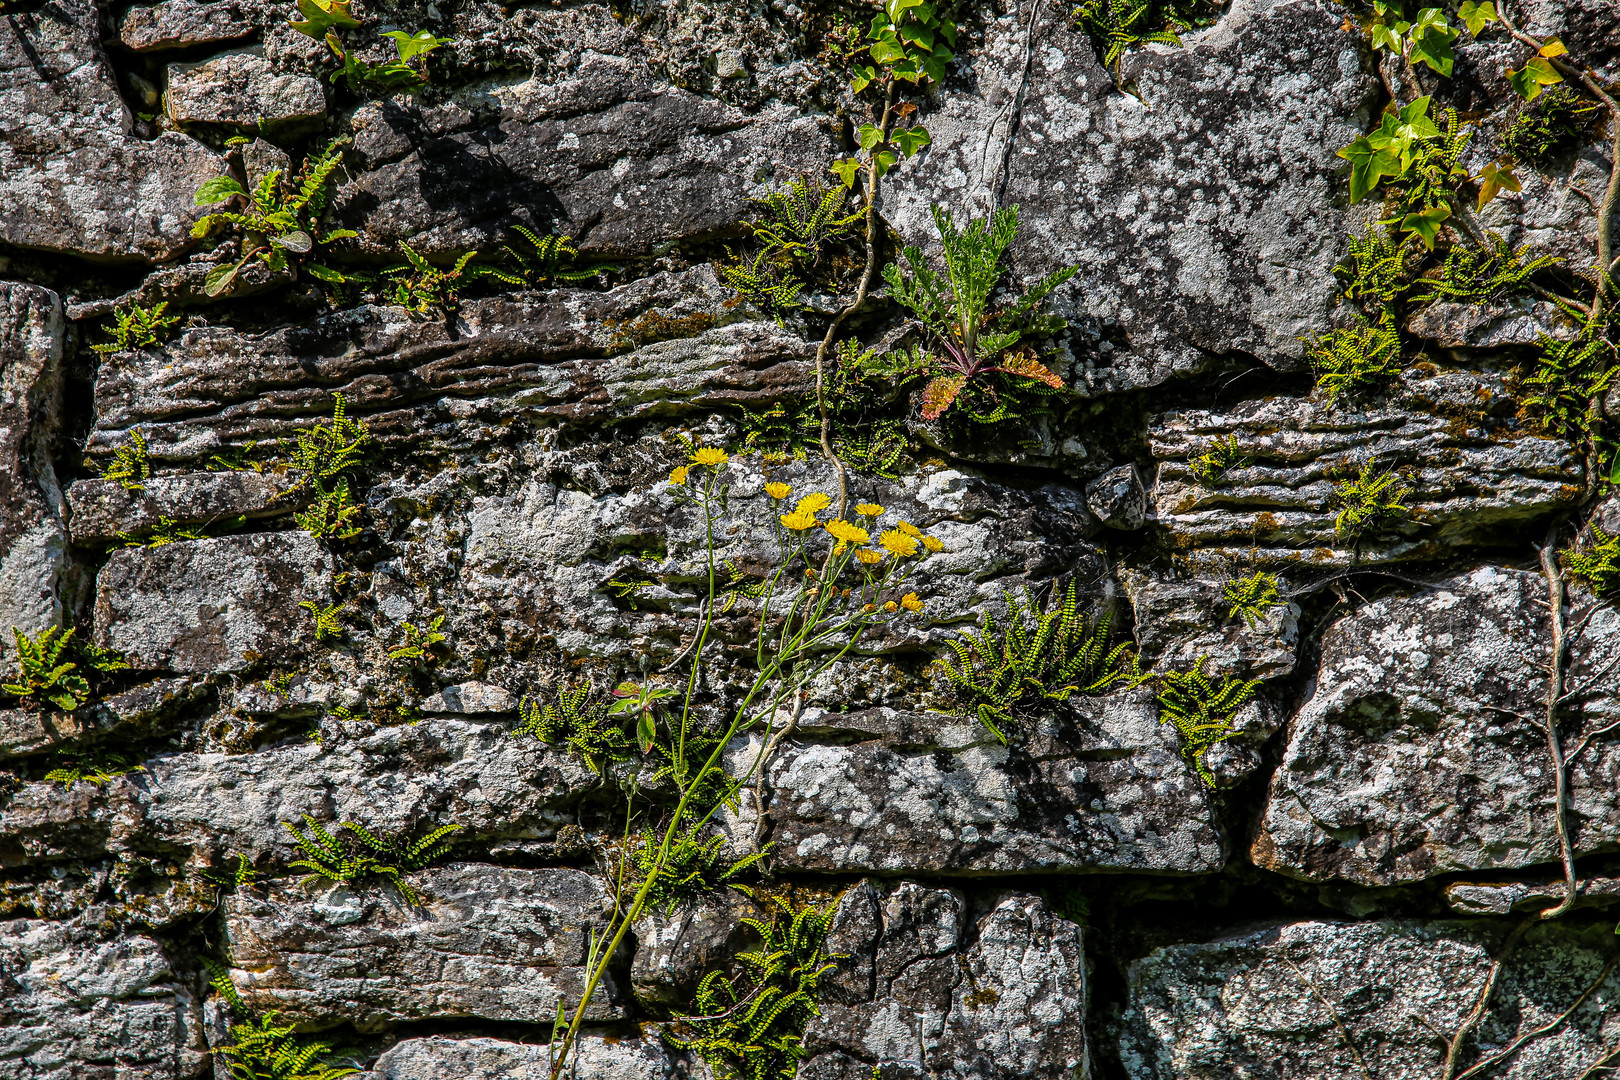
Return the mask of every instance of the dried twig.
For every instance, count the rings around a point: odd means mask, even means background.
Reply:
[[[1289,966],[1323,1006],[1337,1029],[1344,1044],[1354,1058],[1364,1080],[1374,1080],[1373,1076],[1338,1012],[1315,982],[1290,958],[1285,955],[1281,958]]]

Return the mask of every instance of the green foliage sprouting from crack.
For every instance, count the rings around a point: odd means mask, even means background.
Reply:
[[[1181,45],[1180,34],[1213,23],[1220,13],[1222,5],[1204,0],[1087,0],[1073,11],[1073,17],[1092,39],[1100,53],[1103,67],[1113,66],[1116,82],[1120,79],[1123,56],[1130,49],[1149,43]]]
[[[171,337],[173,328],[180,322],[180,316],[167,316],[168,301],[163,301],[149,309],[135,303],[113,310],[114,323],[103,324],[101,329],[111,337],[113,341],[92,345],[93,350],[107,355],[131,349],[159,347]]]
[[[127,490],[144,490],[145,482],[151,478],[151,468],[146,441],[139,431],[132,429],[129,433],[129,442],[114,448],[112,460],[100,474],[101,479],[118,483]],[[90,459],[86,459],[87,467],[94,464]]]
[[[1229,580],[1223,587],[1223,600],[1230,605],[1228,618],[1243,617],[1250,629],[1257,629],[1267,618],[1271,609],[1283,605],[1279,590],[1279,582],[1275,575],[1264,571],[1257,571],[1248,577]]]
[[[582,683],[557,691],[550,702],[524,696],[519,705],[520,722],[512,731],[513,736],[530,735],[549,745],[566,745],[580,755],[593,772],[601,776],[607,766],[633,760],[633,747],[620,721],[609,718],[607,702],[594,699],[589,683]]]
[[[337,828],[348,831],[346,836],[336,836],[306,813],[304,819],[310,831],[308,836],[293,823],[283,822],[306,857],[290,864],[291,868],[308,870],[306,884],[325,879],[337,883],[367,885],[383,880],[389,881],[408,904],[418,906],[418,896],[404,878],[405,874],[423,869],[449,850],[451,844],[443,839],[462,827],[455,824],[437,827],[414,841],[398,836],[378,836],[355,822],[343,822]]]
[[[826,186],[816,178],[802,176],[754,201],[759,214],[749,225],[754,258],[736,256],[719,267],[721,274],[743,300],[774,316],[780,324],[787,314],[803,306],[799,295],[813,276],[830,282],[836,277],[835,254],[843,252],[858,239],[857,226],[863,212],[844,213],[850,191],[842,186]]]
[[[1440,227],[1454,215],[1456,180],[1470,177],[1457,163],[1472,136],[1461,129],[1455,110],[1446,110],[1444,131],[1427,115],[1432,100],[1426,95],[1399,109],[1392,104],[1383,115],[1380,127],[1338,151],[1338,156],[1351,162],[1350,199],[1356,204],[1383,186],[1389,218],[1378,224],[1391,225],[1404,234],[1416,234],[1427,248],[1433,251]]]
[[[334,393],[334,408],[331,420],[296,432],[289,468],[299,474],[298,486],[313,486],[320,490],[323,484],[357,464],[372,439],[366,421],[352,419],[347,415],[345,399],[341,393]]]
[[[663,1037],[677,1048],[694,1050],[725,1080],[792,1080],[805,1053],[800,1042],[809,1020],[819,1015],[820,979],[837,965],[823,947],[833,914],[834,905],[794,907],[781,897],[773,897],[774,912],[771,918],[742,920],[760,935],[761,946],[736,957],[743,970],[736,980],[719,970],[708,972],[700,983],[693,1002],[694,1014],[679,1017]]]
[[[352,230],[319,231],[321,223],[331,199],[334,176],[342,161],[341,147],[350,140],[345,136],[332,141],[320,154],[308,158],[298,174],[284,180],[282,169],[269,170],[250,193],[235,176],[220,176],[205,182],[195,193],[196,206],[212,206],[227,202],[234,208],[207,213],[194,225],[191,235],[203,239],[223,227],[240,239],[240,258],[234,263],[217,265],[205,278],[204,291],[210,297],[223,294],[252,258],[258,257],[272,273],[295,272],[321,246],[358,235]],[[343,274],[311,262],[306,268],[320,280],[343,280]]]
[[[1215,787],[1215,778],[1206,761],[1208,750],[1234,736],[1233,721],[1238,711],[1252,699],[1261,682],[1228,676],[1218,681],[1203,671],[1207,658],[1200,656],[1190,672],[1167,672],[1159,677],[1159,722],[1174,725],[1180,739],[1183,754],[1209,788]]]
[[[324,1042],[306,1042],[296,1036],[296,1024],[278,1022],[278,1014],[272,1010],[256,1018],[233,1024],[230,1029],[231,1044],[218,1050],[226,1057],[232,1080],[333,1080],[358,1073],[359,1068],[333,1065],[327,1060],[333,1050],[331,1044]],[[232,987],[231,997],[241,1004]]]
[[[1401,340],[1392,315],[1387,310],[1376,324],[1355,328],[1340,328],[1306,340],[1306,356],[1316,374],[1317,384],[1329,408],[1334,407],[1342,397],[1381,388],[1400,372]]]
[[[931,268],[919,247],[909,246],[901,252],[910,272],[894,262],[883,268],[890,299],[912,312],[924,326],[932,350],[932,377],[923,392],[922,418],[935,421],[950,411],[984,425],[1019,417],[1030,396],[1047,396],[1065,391],[1063,382],[1040,361],[1029,341],[1057,332],[1067,325],[1064,320],[1041,312],[1050,293],[1073,276],[1078,267],[1067,267],[1045,276],[1005,307],[991,308],[989,299],[1006,273],[1001,260],[1017,233],[1018,207],[1008,206],[959,230],[948,208],[937,205],[932,208],[947,274],[942,278]]]
[[[1416,272],[1411,245],[1374,226],[1369,226],[1363,235],[1348,237],[1348,254],[1332,270],[1339,284],[1338,297],[1339,303],[1350,303],[1369,316],[1380,316],[1410,287]]]
[[[308,611],[314,622],[314,630],[317,641],[341,637],[345,632],[340,616],[348,601],[340,599],[337,603],[324,607],[315,601],[309,600],[300,601],[298,606]]]
[[[1410,515],[1412,509],[1405,501],[1414,491],[1398,470],[1379,468],[1371,458],[1363,461],[1355,475],[1344,477],[1335,483],[1333,498],[1338,510],[1334,521],[1335,535],[1346,542],[1358,543],[1362,538],[1375,534],[1392,523]]]
[[[401,240],[399,246],[406,262],[383,268],[381,275],[392,280],[392,290],[388,295],[390,302],[403,307],[414,318],[452,317],[459,308],[461,290],[472,281],[487,274],[487,268],[481,266],[468,270],[469,263],[477,256],[477,252],[466,252],[448,269],[441,269]]]
[[[1584,581],[1597,596],[1606,598],[1620,593],[1620,535],[1611,535],[1595,524],[1590,529],[1592,540],[1583,547],[1564,551],[1561,555],[1561,562],[1571,576]]]
[[[428,82],[426,55],[454,39],[440,38],[425,30],[410,33],[400,30],[384,32],[378,36],[393,39],[397,58],[374,64],[359,60],[341,34],[361,26],[350,12],[352,0],[298,0],[297,7],[301,18],[288,23],[290,28],[314,40],[324,42],[340,66],[328,76],[332,84],[343,79],[357,96],[373,91],[385,94],[417,89]]]
[[[1533,255],[1529,244],[1514,250],[1498,233],[1487,233],[1488,247],[1454,244],[1450,249],[1437,277],[1421,277],[1416,284],[1430,290],[1422,295],[1413,297],[1412,303],[1460,301],[1482,304],[1506,296],[1528,291],[1527,284],[1535,274],[1555,265],[1559,260],[1554,256]]]
[[[13,628],[18,667],[11,681],[0,685],[0,690],[23,701],[46,701],[69,713],[84,704],[90,694],[90,687],[83,675],[77,672],[78,664],[66,659],[76,630],[50,626],[31,639],[21,629]]]
[[[421,627],[407,621],[403,623],[404,641],[388,650],[388,659],[395,661],[408,661],[414,663],[431,663],[435,657],[435,650],[447,640],[447,636],[440,631],[446,616],[440,614]]]
[[[572,283],[594,280],[604,273],[615,272],[620,267],[598,263],[579,264],[579,251],[568,235],[551,235],[541,236],[522,226],[512,226],[517,238],[514,243],[502,245],[507,257],[506,263],[487,266],[484,271],[486,275],[511,285],[536,287],[559,283]]]
[[[956,658],[936,661],[958,698],[1002,744],[1029,713],[1049,701],[1065,701],[1074,694],[1092,695],[1145,682],[1129,640],[1110,645],[1111,612],[1091,616],[1080,609],[1076,583],[1071,581],[1062,595],[1043,605],[1027,592],[1023,599],[1007,594],[1007,616],[997,625],[986,611],[979,627],[949,642]]]
[[[1231,434],[1224,440],[1218,439],[1211,440],[1203,451],[1189,459],[1188,467],[1194,478],[1202,485],[1212,486],[1220,482],[1227,472],[1250,465],[1250,459],[1242,453],[1236,434]]]
[[[1551,168],[1559,157],[1583,143],[1603,105],[1566,85],[1558,85],[1522,107],[1501,138],[1500,145],[1503,152],[1515,159],[1539,168]]]
[[[86,752],[65,752],[57,760],[54,766],[43,775],[43,780],[62,783],[69,792],[77,784],[82,782],[99,786],[104,785],[117,777],[143,771],[145,767],[139,764],[132,764],[124,755],[114,752],[108,752],[97,755]]]
[[[318,490],[309,508],[293,513],[297,525],[314,537],[346,540],[358,536],[362,530],[358,521],[362,508],[351,502],[348,478],[340,478],[330,491]]]
[[[1543,432],[1582,443],[1598,431],[1601,398],[1620,375],[1620,348],[1607,336],[1608,327],[1590,319],[1578,334],[1565,341],[1542,335],[1538,341],[1538,352],[1529,373],[1519,381],[1523,410]]]
[[[629,847],[629,857],[635,868],[635,873],[626,879],[626,889],[632,892],[640,887],[650,873],[655,876],[645,901],[650,908],[664,908],[667,917],[683,904],[696,901],[719,887],[733,884],[737,877],[768,854],[771,844],[735,860],[727,859],[728,837],[717,832],[707,840],[700,840],[691,832],[678,835],[663,858],[659,859],[659,839],[654,833],[644,832],[633,839]]]

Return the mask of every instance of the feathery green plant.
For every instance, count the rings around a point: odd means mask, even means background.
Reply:
[[[181,541],[207,539],[206,534],[181,526],[175,518],[160,515],[157,523],[151,527],[151,531],[145,535],[121,531],[117,532],[117,539],[125,547],[157,547]]]
[[[416,907],[419,898],[404,879],[403,874],[420,870],[448,851],[451,845],[443,838],[462,827],[455,824],[437,827],[415,841],[407,841],[398,836],[380,837],[354,822],[343,822],[338,827],[349,831],[347,836],[336,837],[309,815],[303,814],[311,835],[306,836],[294,823],[283,822],[306,857],[290,864],[291,868],[308,870],[306,882],[324,879],[339,883],[365,884],[382,878],[390,881],[407,903]]]
[[[1119,79],[1124,52],[1147,42],[1181,46],[1180,34],[1211,23],[1218,17],[1222,5],[1206,0],[1088,0],[1073,11],[1073,16],[1102,53],[1103,67],[1113,66],[1116,83]]]
[[[505,265],[495,264],[485,268],[485,274],[509,284],[521,286],[540,286],[558,282],[571,283],[592,280],[604,273],[616,271],[618,267],[605,264],[577,265],[579,253],[570,236],[549,234],[542,237],[521,225],[513,225],[513,230],[523,243],[502,245],[508,257]]]
[[[333,1080],[358,1073],[359,1068],[332,1065],[325,1060],[332,1050],[331,1044],[323,1042],[304,1042],[295,1036],[296,1024],[278,1022],[278,1013],[270,1011],[260,1017],[231,1025],[230,1032],[232,1043],[218,1051],[226,1056],[232,1080]],[[241,1003],[232,986],[231,996]]]
[[[1145,681],[1128,640],[1109,647],[1111,612],[1089,617],[1080,610],[1076,583],[1071,580],[1060,600],[1055,594],[1050,605],[1041,605],[1028,592],[1022,600],[1007,594],[1007,617],[998,627],[986,611],[979,627],[948,642],[956,656],[955,662],[943,658],[936,662],[959,698],[1003,744],[1023,716],[1048,701],[1065,701],[1073,694],[1098,694],[1117,687],[1131,687]]]
[[[1326,334],[1306,339],[1306,355],[1317,376],[1317,387],[1322,390],[1328,408],[1336,406],[1341,397],[1378,387],[1400,371],[1401,340],[1392,314],[1386,310],[1377,324],[1354,328],[1337,328]]]
[[[1369,226],[1363,236],[1348,236],[1348,254],[1331,271],[1339,283],[1338,298],[1340,302],[1353,304],[1368,316],[1380,315],[1412,285],[1411,251],[1404,237],[1398,240],[1375,226]]]
[[[76,673],[77,664],[63,659],[72,641],[75,630],[49,626],[32,639],[18,628],[14,628],[18,667],[14,680],[0,685],[0,690],[25,701],[45,700],[68,712],[75,710],[88,699],[90,692],[89,684],[82,675]]]
[[[1354,542],[1395,520],[1409,515],[1412,509],[1404,501],[1413,491],[1396,470],[1378,468],[1371,458],[1362,461],[1358,474],[1336,481],[1333,499],[1339,508],[1334,524],[1336,536]]]
[[[1257,628],[1266,618],[1272,608],[1282,606],[1283,602],[1280,597],[1278,580],[1275,575],[1264,571],[1257,571],[1248,577],[1228,581],[1223,588],[1223,599],[1231,605],[1227,617],[1232,618],[1241,614],[1251,629]]]
[[[1598,417],[1598,403],[1620,373],[1620,350],[1604,335],[1604,328],[1589,320],[1580,333],[1565,342],[1543,335],[1538,340],[1539,349],[1532,371],[1520,381],[1523,409],[1545,433],[1577,441],[1591,436]]]
[[[1417,234],[1427,248],[1433,251],[1440,227],[1452,216],[1455,199],[1454,182],[1469,176],[1457,163],[1471,136],[1461,130],[1455,110],[1446,110],[1447,127],[1443,132],[1427,114],[1432,99],[1425,95],[1402,107],[1391,106],[1384,112],[1380,127],[1338,151],[1338,156],[1351,162],[1350,200],[1356,204],[1384,184],[1396,212],[1379,225],[1394,225],[1402,234]]]
[[[294,512],[294,520],[298,526],[317,538],[347,540],[359,535],[362,530],[357,520],[362,508],[350,502],[349,481],[341,477],[330,491],[317,489],[314,500],[308,509]]]
[[[204,291],[209,296],[219,296],[234,280],[251,258],[258,257],[273,272],[294,271],[317,247],[359,235],[352,230],[332,230],[316,239],[321,221],[330,202],[333,176],[343,160],[340,147],[350,141],[346,136],[332,140],[320,154],[308,158],[298,174],[285,180],[281,169],[269,170],[250,194],[234,176],[217,177],[205,182],[196,192],[194,202],[199,206],[210,206],[235,200],[239,208],[212,212],[201,218],[192,228],[193,237],[207,237],[222,225],[241,237],[241,255],[237,263],[218,265],[205,276]],[[338,272],[310,263],[311,274],[324,280],[343,279]]]
[[[638,874],[627,883],[627,889],[634,890],[651,874],[655,878],[647,895],[647,904],[654,908],[663,907],[667,917],[683,904],[699,899],[716,888],[732,883],[733,879],[767,855],[771,844],[736,860],[726,859],[727,836],[718,832],[706,841],[698,839],[694,832],[680,833],[663,859],[658,858],[659,839],[652,833],[644,832],[632,841],[629,854]]]
[[[1579,145],[1593,124],[1591,115],[1602,108],[1600,103],[1589,98],[1567,85],[1558,85],[1521,109],[1501,138],[1501,149],[1516,159],[1540,168],[1547,168],[1569,149]]]
[[[342,393],[334,393],[333,416],[329,422],[317,422],[314,426],[296,431],[288,468],[298,474],[297,488],[314,487],[318,498],[327,496],[326,483],[356,465],[372,439],[366,421],[349,419]]]
[[[783,189],[774,190],[754,202],[762,208],[761,217],[751,225],[752,235],[766,253],[812,267],[820,264],[829,245],[847,243],[859,239],[854,225],[864,217],[861,211],[845,214],[844,209],[850,192],[844,186],[825,186],[816,178],[799,176]]]
[[[103,325],[101,329],[113,338],[111,342],[92,345],[93,350],[105,354],[111,354],[134,348],[158,347],[168,340],[174,326],[180,322],[180,316],[165,316],[169,302],[163,301],[148,309],[136,303],[113,310],[114,323]]]
[[[1434,301],[1466,301],[1481,305],[1500,296],[1525,291],[1526,284],[1534,274],[1554,265],[1559,261],[1556,257],[1543,255],[1526,258],[1533,250],[1528,244],[1514,251],[1498,233],[1492,232],[1487,235],[1488,247],[1477,247],[1461,244],[1454,245],[1448,253],[1438,278],[1420,278],[1415,284],[1428,288],[1427,294],[1413,297],[1414,304]]]
[[[1207,657],[1200,656],[1190,672],[1168,672],[1160,676],[1158,699],[1160,723],[1171,723],[1178,732],[1183,753],[1209,788],[1215,787],[1215,779],[1206,762],[1207,751],[1235,734],[1232,724],[1236,713],[1253,698],[1262,680],[1243,680],[1229,675],[1218,683],[1203,671]]]
[[[405,638],[402,643],[389,649],[387,657],[391,660],[408,660],[414,662],[433,661],[435,648],[447,640],[447,636],[439,631],[446,617],[441,613],[424,626],[419,627],[408,621],[402,624]]]
[[[114,448],[112,460],[101,473],[101,479],[119,483],[127,490],[144,490],[144,484],[151,476],[151,468],[145,439],[138,430],[132,429],[129,433],[130,442]],[[86,465],[93,464],[87,458]]]
[[[344,631],[339,615],[348,602],[341,599],[334,605],[323,607],[317,602],[309,600],[300,601],[298,606],[308,611],[313,619],[317,642],[332,637],[341,637]]]
[[[485,274],[487,268],[481,266],[468,272],[468,264],[478,255],[476,251],[464,253],[448,270],[442,270],[401,240],[398,244],[407,262],[385,267],[380,273],[393,280],[393,288],[389,299],[415,317],[426,318],[436,314],[447,318],[454,315],[459,308],[461,288],[468,282]]]
[[[543,701],[525,696],[519,703],[520,723],[510,732],[513,736],[530,735],[549,745],[565,745],[580,755],[592,772],[602,775],[607,766],[633,760],[633,747],[620,722],[609,719],[606,701],[593,701],[590,684],[581,683],[569,688],[557,690],[554,701]]]
[[[890,298],[912,312],[922,323],[935,352],[936,371],[923,393],[922,418],[934,421],[958,404],[975,422],[992,423],[1015,415],[1008,396],[1040,387],[1048,393],[1064,390],[1064,383],[1031,352],[1019,349],[1029,339],[1053,333],[1067,326],[1065,321],[1040,310],[1051,293],[1075,274],[1077,267],[1064,268],[1047,275],[1006,308],[989,309],[989,298],[1003,277],[1002,257],[1017,233],[1018,207],[1003,207],[988,218],[971,220],[964,231],[957,228],[949,209],[937,205],[932,209],[947,272],[942,279],[928,264],[920,248],[911,245],[902,252],[910,273],[894,262],[883,268]]]
[[[1219,482],[1228,471],[1248,465],[1251,460],[1242,453],[1236,434],[1230,434],[1225,440],[1213,439],[1206,445],[1206,449],[1189,460],[1188,469],[1199,483],[1206,486],[1211,486]]]
[[[798,299],[805,283],[796,279],[791,266],[776,258],[769,251],[761,250],[750,263],[740,258],[735,262],[721,265],[720,269],[728,284],[747,302],[774,317],[779,325],[783,324],[785,315],[805,305]]]
[[[779,896],[770,898],[776,909],[771,919],[744,919],[762,938],[758,949],[737,955],[744,974],[735,981],[719,970],[708,972],[699,984],[694,1001],[695,1014],[680,1016],[663,1037],[675,1047],[696,1051],[720,1076],[742,1080],[793,1080],[804,1053],[800,1040],[811,1018],[819,1016],[820,978],[837,965],[823,950],[835,907],[808,905],[795,909]]]
[[[1620,593],[1620,534],[1611,535],[1595,524],[1590,528],[1594,540],[1583,549],[1570,549],[1561,553],[1561,562],[1571,575],[1586,582],[1595,594],[1602,597]]]
[[[63,783],[69,791],[79,782],[103,785],[116,777],[146,770],[143,765],[131,764],[125,755],[110,752],[94,757],[82,752],[64,752],[57,760],[55,766],[44,774],[43,780]]]
[[[199,876],[216,885],[222,890],[235,890],[253,882],[260,876],[245,853],[238,853],[235,857],[234,866],[227,870],[218,870],[203,868],[198,871]],[[229,984],[228,976],[221,967],[216,973],[216,977],[224,977]],[[234,993],[234,983],[230,986]],[[228,867],[231,860],[226,859]]]

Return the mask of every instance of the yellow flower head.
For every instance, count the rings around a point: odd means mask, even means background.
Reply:
[[[817,492],[806,496],[800,499],[796,506],[796,510],[812,514],[818,513],[830,506],[831,500],[829,496],[823,493]]]
[[[791,491],[791,485],[780,482],[773,482],[765,485],[765,491],[770,498],[779,501],[786,498]]]
[[[903,520],[897,523],[898,530],[902,533],[913,538],[920,539],[923,534],[917,527]]]
[[[689,466],[680,466],[671,471],[668,482],[674,485],[683,485],[687,482]]]
[[[842,543],[866,544],[871,538],[868,532],[846,521],[840,519],[829,522],[824,526],[829,533]]]
[[[882,506],[870,503],[863,503],[856,506],[856,510],[859,515],[870,518],[875,518],[880,516],[885,512]]]
[[[818,524],[816,516],[812,513],[799,508],[788,514],[780,515],[780,521],[783,526],[793,531],[804,531]]]
[[[717,466],[725,464],[729,461],[729,455],[723,450],[716,447],[700,447],[691,456],[691,463],[702,466]]]
[[[930,552],[937,553],[945,549],[943,544],[938,538],[928,535],[923,537],[921,541],[924,548]]]
[[[893,613],[898,610],[897,604],[893,601],[888,601],[883,605],[883,609],[887,612]]]
[[[909,557],[916,554],[918,547],[918,541],[912,537],[892,528],[883,532],[877,542],[886,550],[896,557]]]
[[[874,565],[881,562],[882,558],[881,554],[868,548],[863,548],[855,551],[855,556],[858,561],[866,565]]]
[[[923,608],[923,603],[915,592],[909,592],[901,598],[900,605],[907,610],[912,611],[921,611]]]

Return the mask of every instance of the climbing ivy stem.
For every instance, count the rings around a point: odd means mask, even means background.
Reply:
[[[1547,920],[1559,917],[1571,908],[1578,894],[1578,890],[1568,818],[1567,767],[1558,733],[1557,712],[1563,693],[1565,658],[1567,646],[1564,615],[1566,592],[1556,547],[1559,528],[1555,522],[1540,550],[1540,562],[1547,586],[1552,636],[1545,710],[1545,732],[1555,780],[1555,819],[1565,877],[1565,895],[1561,903],[1540,912],[1539,919]]]

